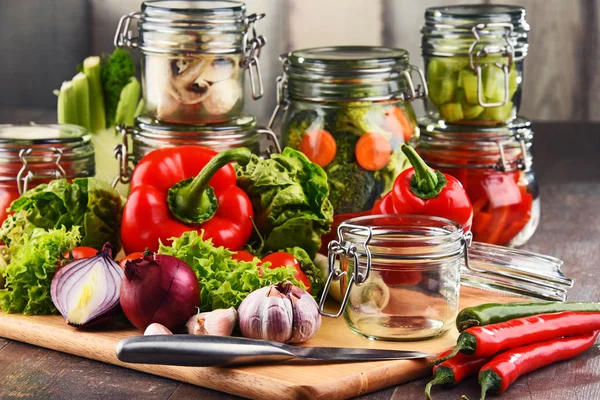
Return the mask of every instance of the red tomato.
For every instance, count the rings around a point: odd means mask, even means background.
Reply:
[[[144,253],[142,252],[135,252],[131,253],[122,259],[121,259],[119,263],[120,265],[123,269],[125,268],[125,264],[127,261],[139,259],[143,257]]]
[[[94,248],[89,247],[85,246],[81,246],[73,249],[72,250],[73,259],[75,260],[85,258],[93,257],[97,255],[98,251]],[[63,258],[68,259],[70,259],[70,252],[68,251],[64,253],[63,254]]]
[[[96,256],[99,250],[89,247],[85,246],[81,246],[72,249],[70,253],[69,251],[62,253],[62,259],[58,262],[59,268],[65,265],[74,260],[92,257]],[[71,252],[74,258],[71,260]]]
[[[290,254],[285,252],[276,252],[271,254],[270,254],[262,259],[262,263],[268,262],[272,263],[269,269],[273,269],[286,266],[293,266],[297,272],[293,275],[298,281],[303,283],[306,287],[309,294],[311,290],[311,285],[310,281],[306,275],[302,270],[300,264],[297,259]]]
[[[242,250],[238,250],[232,255],[232,259],[233,259],[239,262],[244,261],[251,262],[256,257],[247,251]]]

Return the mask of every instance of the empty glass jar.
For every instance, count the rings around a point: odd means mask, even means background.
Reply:
[[[246,16],[246,7],[243,2],[228,0],[185,0],[179,1],[152,0],[143,2],[141,12],[135,12],[121,18],[115,38],[115,47],[141,48],[142,54],[142,74],[143,92],[148,116],[167,122],[186,124],[205,124],[222,122],[240,115],[244,104],[244,71],[249,70],[253,98],[260,98],[263,93],[259,62],[260,49],[265,43],[265,38],[257,34],[254,24],[265,15],[254,14]],[[133,19],[138,21],[139,38],[132,36],[129,26]]]
[[[424,60],[429,91],[427,110],[432,117],[451,123],[494,124],[508,122],[517,116],[521,102],[523,75],[523,62],[528,50],[528,39],[529,25],[525,19],[526,13],[524,7],[504,5],[483,4],[481,5],[460,5],[428,8],[425,13],[425,24],[422,29],[422,53]]]
[[[460,225],[445,218],[416,215],[377,215],[353,218],[341,223],[337,230],[338,238],[328,244],[329,274],[319,306],[322,314],[331,317],[343,315],[350,329],[354,332],[369,339],[406,341],[425,339],[441,335],[453,325],[459,308],[459,292],[462,285],[509,294],[549,300],[564,300],[573,282],[561,273],[562,261],[552,257],[475,242],[470,251],[471,233],[464,233]],[[326,297],[330,287],[337,284],[341,285],[342,300],[337,312],[332,313],[324,311]]]

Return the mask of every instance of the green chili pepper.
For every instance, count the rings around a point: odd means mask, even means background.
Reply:
[[[511,303],[507,304],[495,303],[484,304],[477,306],[463,309],[457,316],[456,323],[459,333],[473,326],[482,326],[507,321],[513,319],[540,314],[545,314],[563,312],[600,312],[600,303],[555,302],[534,302],[532,303]]]

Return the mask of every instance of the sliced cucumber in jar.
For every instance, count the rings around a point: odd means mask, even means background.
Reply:
[[[451,122],[455,122],[460,121],[464,119],[464,115],[461,103],[448,103],[440,106],[440,116],[446,121]]]

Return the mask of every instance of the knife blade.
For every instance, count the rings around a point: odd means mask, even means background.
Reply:
[[[186,366],[222,366],[243,365],[276,362],[295,359],[339,361],[371,361],[417,359],[431,357],[432,354],[414,351],[325,347],[303,347],[284,344],[276,342],[235,337],[187,335],[153,335],[151,336],[137,336],[124,339],[119,342],[116,349],[117,358],[123,362],[134,363]]]

